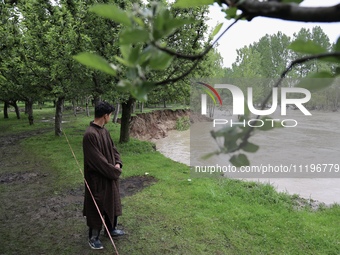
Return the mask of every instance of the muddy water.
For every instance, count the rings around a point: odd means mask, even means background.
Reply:
[[[167,137],[160,139],[155,140],[153,141],[156,145],[157,150],[167,157],[170,158],[175,161],[188,165],[190,165],[190,130],[182,131],[175,131],[175,130],[169,132]]]
[[[278,191],[282,191],[292,194],[298,194],[302,197],[319,201],[327,204],[340,203],[340,173],[327,167],[326,172],[332,172],[330,176],[325,175],[328,173],[311,173],[305,170],[307,165],[311,171],[311,164],[340,164],[340,131],[338,128],[340,125],[340,113],[334,113],[312,112],[312,116],[305,116],[297,111],[291,111],[286,119],[295,119],[299,125],[293,128],[286,128],[276,129],[272,131],[260,132],[250,140],[261,147],[255,154],[248,154],[251,164],[254,165],[292,166],[298,169],[302,166],[300,175],[294,175],[285,173],[278,178],[264,174],[237,176],[227,176],[233,178],[240,178],[246,180],[258,181],[272,184]],[[197,123],[191,126],[190,131],[171,131],[167,137],[156,141],[157,149],[166,156],[174,160],[191,166],[207,164],[207,162],[202,162],[201,156],[202,156],[217,149],[217,144],[211,137],[209,131],[213,129],[211,123]],[[213,156],[208,159],[208,164],[213,164],[225,165],[229,164],[229,155]],[[218,116],[221,118],[230,119],[230,116]]]

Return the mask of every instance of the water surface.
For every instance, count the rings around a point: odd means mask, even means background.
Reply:
[[[294,128],[286,128],[276,129],[272,131],[260,132],[250,139],[252,142],[260,145],[259,151],[254,154],[247,154],[250,160],[252,165],[268,164],[303,165],[308,165],[312,163],[340,164],[340,130],[336,127],[340,127],[340,113],[311,112],[313,116],[305,116],[296,111],[291,111],[289,118],[295,118],[298,122],[298,126]],[[157,150],[166,156],[176,161],[189,165],[195,165],[199,163],[203,154],[217,150],[217,143],[211,138],[210,131],[212,128],[212,123],[194,123],[189,131],[170,131],[168,137],[155,141]],[[320,178],[325,174],[313,175],[309,178],[307,173],[303,172],[303,178],[290,178],[292,176],[282,175],[282,178],[263,178],[260,176],[241,178],[245,180],[258,181],[271,184],[279,191],[286,192],[290,194],[299,194],[302,198],[317,200],[327,204],[340,203],[340,178]],[[218,157],[213,157],[209,159],[212,164],[229,164],[229,155],[222,155]],[[340,173],[334,176],[340,177]]]

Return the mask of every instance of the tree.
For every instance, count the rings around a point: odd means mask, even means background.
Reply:
[[[191,23],[187,20],[182,20],[169,15],[170,11],[163,8],[159,8],[158,4],[151,5],[150,12],[139,13],[138,19],[132,11],[123,13],[119,8],[106,6],[106,10],[110,8],[111,13],[104,12],[104,7],[95,8],[98,14],[123,24],[127,27],[120,35],[120,46],[122,50],[127,45],[135,50],[128,51],[123,58],[118,61],[131,69],[132,75],[119,81],[119,85],[129,91],[136,99],[145,99],[147,94],[154,88],[161,85],[168,84],[184,79],[195,69],[213,47],[215,42],[202,51],[195,54],[186,54],[173,49],[164,44],[164,41],[174,30]],[[294,3],[301,3],[299,0],[276,1],[232,0],[215,0],[226,14],[226,18],[234,18],[235,22],[227,28],[221,36],[232,26],[241,19],[246,19],[250,21],[254,18],[259,16],[298,21],[315,22],[335,22],[340,21],[340,10],[339,5],[331,7],[303,7]],[[292,68],[306,62],[318,59],[339,63],[340,49],[340,39],[334,51],[330,52],[321,47],[313,47],[318,44],[296,43],[290,46],[293,50],[309,54],[291,62],[281,74],[279,80],[273,85],[277,88]],[[171,77],[158,81],[150,81],[146,75],[147,71],[154,68],[164,70],[172,63],[173,59],[184,59],[192,61],[190,67],[175,77]],[[236,153],[242,150],[254,152],[259,148],[248,141],[255,128],[246,128],[236,132],[234,137],[219,153]],[[102,59],[98,60],[97,56],[84,53],[77,56],[77,60],[87,65],[115,75],[117,67]],[[173,7],[178,8],[192,8],[203,5],[214,4],[213,0],[194,1],[184,0],[178,0]],[[249,164],[245,154],[239,153],[230,158],[232,163],[237,166]],[[325,77],[334,78],[337,73],[324,72],[315,75],[314,77]],[[263,102],[261,108],[263,109],[270,98],[270,94]],[[219,132],[219,136],[226,137],[227,133]],[[220,26],[214,30],[213,35],[218,32]],[[143,47],[139,46],[140,42],[147,45]],[[93,60],[97,60],[95,65]]]
[[[318,45],[318,50],[323,51],[331,51],[331,45],[328,37],[322,30],[318,25],[311,30],[302,28],[298,33],[294,33],[294,40],[295,44],[302,44],[307,45],[309,44],[314,45]],[[292,77],[305,77],[311,72],[318,72],[322,70],[331,71],[331,66],[327,62],[323,62],[315,60],[300,64],[292,72]],[[303,57],[307,52],[292,52],[292,59],[297,59]]]
[[[87,11],[89,5],[104,1],[80,1],[76,2],[63,0],[50,2],[46,1],[30,1],[4,3],[2,10],[4,14],[3,22],[4,26],[0,29],[0,33],[7,39],[3,41],[3,53],[0,71],[5,80],[1,81],[0,90],[6,92],[8,102],[14,102],[14,95],[16,100],[22,100],[26,102],[29,118],[29,123],[33,125],[33,103],[47,97],[54,99],[56,103],[55,122],[55,134],[59,136],[62,134],[62,119],[63,105],[65,100],[75,101],[76,98],[92,98],[96,101],[102,97],[112,99],[112,89],[117,82],[114,77],[94,70],[88,70],[71,58],[79,51],[86,50],[96,52],[106,58],[111,58],[120,51],[111,38],[120,31],[120,25],[111,21],[103,19]],[[121,1],[120,7],[129,6],[125,1]]]
[[[2,4],[1,10],[3,19],[2,21],[3,25],[0,30],[4,39],[2,42],[1,66],[0,71],[5,79],[0,80],[0,87],[3,96],[2,100],[10,104],[12,102],[15,106],[17,100],[25,101],[29,124],[33,125],[33,119],[32,106],[33,100],[38,98],[41,94],[37,88],[33,77],[39,77],[36,72],[36,66],[30,62],[23,47],[25,47],[26,43],[23,37],[25,30],[20,24],[21,14],[18,9],[8,4]],[[17,116],[19,119],[18,108],[17,110]],[[32,52],[32,48],[27,49]]]
[[[161,103],[166,107],[166,102],[168,101],[189,103],[191,79],[195,77],[201,77],[213,75],[217,77],[222,77],[223,70],[222,67],[222,58],[218,52],[213,48],[192,72],[189,76],[180,81],[159,86],[152,90],[148,95],[148,102]],[[207,9],[197,9],[195,10],[187,11],[180,17],[189,18],[193,16],[200,17],[199,22],[195,23],[189,28],[179,30],[169,38],[168,47],[176,48],[187,54],[195,54],[198,50],[202,50],[204,46],[206,46],[209,41],[203,41],[203,35],[208,31],[208,27],[204,23],[207,19]],[[190,62],[179,58],[175,58],[170,66],[165,70],[152,77],[151,80],[159,80],[170,74],[174,74],[178,73],[178,69],[180,68],[184,70],[190,68]],[[173,11],[175,12],[174,16],[178,16],[180,13],[177,8]]]
[[[161,87],[160,91],[165,94],[176,93],[176,89],[168,90],[164,90],[165,84],[174,84],[179,80],[176,76],[191,68],[190,59],[172,57],[170,52],[165,52],[163,48],[165,44],[174,47],[180,48],[186,54],[195,54],[202,49],[204,41],[204,33],[207,27],[204,23],[206,8],[193,8],[185,10],[173,10],[158,3],[154,3],[150,4],[151,13],[137,8],[129,12],[124,12],[115,6],[99,5],[93,7],[92,11],[97,13],[116,22],[122,23],[124,27],[120,34],[120,54],[115,56],[116,62],[121,65],[113,65],[100,57],[102,56],[85,53],[79,54],[76,59],[92,67],[97,66],[95,62],[100,65],[98,69],[110,74],[117,75],[120,79],[118,86],[130,94],[129,99],[122,104],[122,120],[120,142],[125,142],[129,141],[129,121],[131,117],[131,111],[136,100],[145,101],[149,92],[157,86]],[[192,20],[191,16],[200,17],[197,21]],[[181,85],[181,90],[186,93],[188,86],[185,90]],[[182,85],[189,82],[182,79]],[[168,22],[175,19],[175,23]],[[110,9],[111,13],[105,12]],[[158,85],[154,82],[159,80]],[[157,96],[162,96],[157,92]]]

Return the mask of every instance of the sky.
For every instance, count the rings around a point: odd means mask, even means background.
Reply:
[[[232,63],[234,63],[237,55],[236,50],[253,43],[259,41],[259,39],[267,34],[272,35],[280,31],[284,34],[292,37],[294,33],[297,33],[302,27],[310,29],[316,26],[320,26],[325,33],[329,38],[331,43],[335,43],[340,34],[340,22],[330,23],[315,23],[295,22],[266,18],[258,17],[250,21],[239,21],[228,31],[224,35],[219,41],[219,45],[217,49],[223,58],[223,65],[226,67],[231,67]],[[223,22],[223,28],[219,31],[223,31],[234,21],[225,19],[225,15],[217,4],[210,7],[210,12],[209,16],[211,20],[208,23],[211,28],[213,28],[219,23]],[[340,0],[305,0],[299,5],[304,6],[331,6],[340,3]]]

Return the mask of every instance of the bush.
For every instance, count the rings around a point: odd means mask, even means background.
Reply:
[[[185,117],[181,117],[177,119],[176,124],[176,130],[181,131],[182,131],[186,130],[190,128],[190,118],[187,116],[183,116]]]

